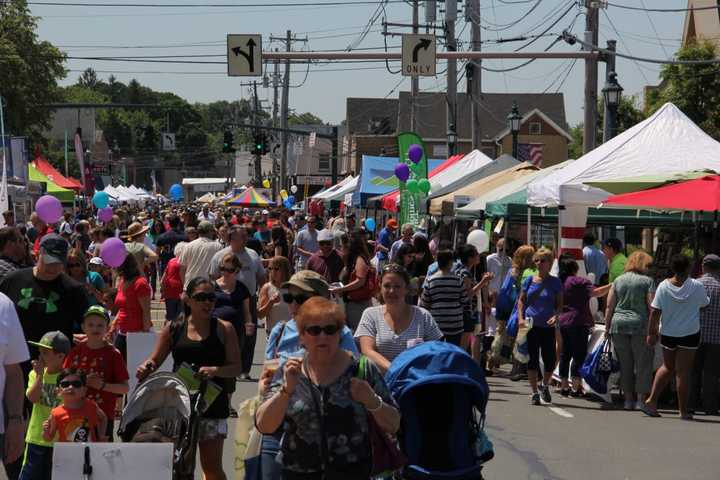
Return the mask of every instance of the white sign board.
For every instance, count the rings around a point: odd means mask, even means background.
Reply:
[[[137,379],[135,373],[138,367],[149,358],[154,349],[157,336],[156,332],[134,332],[127,334],[127,365],[129,376],[129,393],[131,394],[137,386]],[[172,358],[169,354],[166,359],[158,369],[160,371],[172,371]]]
[[[163,151],[176,151],[175,133],[162,133],[162,145]]]
[[[316,132],[311,132],[309,136],[309,140],[308,144],[310,148],[315,147],[316,141]]]
[[[89,461],[93,473],[87,478],[107,480],[172,480],[173,445],[169,443],[70,443],[58,442],[54,444],[53,455],[52,480],[74,480],[83,479],[83,466],[85,462],[85,447],[89,447]]]
[[[227,34],[227,54],[228,76],[262,76],[262,37],[258,34]]]
[[[434,158],[447,158],[448,156],[448,151],[447,144],[441,144],[443,145],[436,144],[432,146],[432,150]]]
[[[436,76],[436,39],[434,35],[424,34],[404,34],[402,37],[402,76]]]

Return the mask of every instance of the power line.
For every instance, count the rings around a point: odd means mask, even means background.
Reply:
[[[542,0],[536,0],[535,4],[526,12],[519,18],[513,21],[506,24],[493,24],[490,22],[486,22],[494,28],[485,26],[480,23],[480,27],[486,30],[491,31],[499,31],[508,29],[518,24],[527,18],[540,4]]]
[[[654,22],[651,16],[649,11],[645,11],[646,16],[657,39],[666,57],[672,56],[668,53],[668,52],[665,46],[659,38],[659,34]],[[643,7],[646,7],[644,0],[640,0]]]
[[[240,4],[168,4],[146,3],[84,3],[46,2],[31,1],[26,3],[31,5],[74,7],[93,7],[144,8],[245,8],[268,7],[274,8],[278,7],[282,8],[291,7],[313,7],[317,6],[324,7],[328,6],[331,7],[361,5],[373,5],[377,3],[376,1],[366,0],[347,0],[345,1],[315,2],[296,2],[292,3],[288,2],[262,3]],[[383,0],[387,3],[404,3],[404,0]]]
[[[687,8],[673,8],[669,9],[655,8],[638,7],[626,5],[619,4],[608,2],[607,5],[614,7],[628,10],[641,11],[651,12],[666,13],[675,13],[692,11],[713,10],[718,10],[720,13],[720,5],[714,6],[699,7]]]

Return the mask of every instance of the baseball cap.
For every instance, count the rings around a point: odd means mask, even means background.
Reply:
[[[262,211],[262,215],[268,215],[269,213],[269,211],[265,209],[263,210]]]
[[[708,254],[703,258],[702,265],[704,266],[708,266],[715,269],[720,269],[720,256],[719,256],[715,254]]]
[[[54,234],[48,234],[43,237],[39,245],[41,254],[43,259],[43,262],[49,264],[58,263],[67,264],[67,257],[69,246],[68,242],[62,236],[52,233]]]
[[[109,324],[110,320],[110,314],[108,310],[102,306],[98,305],[90,306],[83,316],[83,319],[93,315],[103,317]]]
[[[389,219],[386,224],[387,228],[393,229],[394,230],[398,228],[398,224],[396,220],[394,219]]]
[[[307,292],[317,294],[326,298],[330,298],[329,285],[325,279],[321,275],[316,272],[308,270],[300,270],[291,277],[289,281],[283,284],[281,288],[288,288],[289,286],[293,286]]]
[[[71,344],[68,338],[61,331],[50,331],[43,335],[39,342],[28,341],[29,344],[40,348],[50,349],[58,353],[63,353],[67,354],[71,349]]]
[[[317,238],[318,242],[329,242],[334,241],[334,236],[332,232],[328,229],[323,229],[318,232]]]
[[[101,266],[105,266],[105,264],[101,257],[94,257],[90,259],[89,263],[93,265]]]

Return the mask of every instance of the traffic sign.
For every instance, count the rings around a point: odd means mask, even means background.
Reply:
[[[175,133],[162,133],[162,147],[163,151],[176,151]]]
[[[227,54],[228,76],[262,76],[262,39],[261,35],[255,34],[227,34]]]
[[[402,37],[402,76],[436,76],[436,39],[434,35],[422,34],[404,34]]]

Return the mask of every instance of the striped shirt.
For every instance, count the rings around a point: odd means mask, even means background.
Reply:
[[[456,335],[463,333],[464,319],[470,317],[471,313],[470,302],[462,279],[457,275],[438,272],[427,280],[424,290],[419,301],[419,305],[428,310],[445,336]]]
[[[409,326],[402,332],[397,333],[384,321],[384,306],[378,306],[365,309],[355,334],[355,339],[366,336],[375,338],[376,349],[381,355],[391,362],[401,353],[418,343],[426,341],[438,340],[442,338],[442,333],[433,319],[432,315],[424,308],[412,306],[412,319]]]
[[[720,276],[709,274],[706,274],[697,280],[703,284],[711,302],[707,307],[700,310],[701,339],[701,343],[710,344],[720,344]]]

